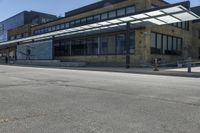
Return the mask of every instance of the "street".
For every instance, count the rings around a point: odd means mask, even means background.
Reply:
[[[83,70],[58,69],[54,68],[37,68],[31,67],[9,66],[0,65],[0,133],[200,133],[200,78],[179,77],[167,76],[160,76],[140,74],[134,74],[111,72],[103,72]]]

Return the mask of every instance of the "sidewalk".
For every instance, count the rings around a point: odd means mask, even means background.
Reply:
[[[129,73],[136,74],[140,74],[157,75],[170,76],[187,77],[200,78],[200,67],[192,67],[192,73],[188,73],[187,70],[187,68],[183,68],[171,67],[165,68],[163,67],[159,68],[159,71],[153,71],[153,68],[145,67],[140,67],[142,68],[136,67],[132,67],[129,69],[127,69],[123,67],[60,67],[46,66],[42,66],[24,65],[18,65],[14,64],[12,65],[8,65],[11,66],[28,67],[43,68],[60,69],[78,70],[90,71],[94,71],[111,72]],[[4,64],[0,64],[1,65],[6,65]]]
[[[77,68],[64,68],[66,69],[79,70],[96,71],[113,72],[130,73],[137,74],[141,74],[158,75],[171,76],[188,77],[200,78],[200,67],[193,67],[192,69],[192,73],[188,73],[187,70],[187,68],[159,68],[159,71],[153,71],[153,68],[132,68],[128,69],[120,67],[79,67]]]

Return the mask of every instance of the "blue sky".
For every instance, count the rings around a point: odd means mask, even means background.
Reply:
[[[93,3],[100,0],[0,0],[0,21],[1,21],[20,12],[24,10],[31,10],[43,12],[54,14],[58,16],[64,16],[64,12],[89,4]],[[191,0],[192,6],[196,6],[200,5],[200,0]],[[180,2],[184,0],[182,0],[166,0],[171,3]]]

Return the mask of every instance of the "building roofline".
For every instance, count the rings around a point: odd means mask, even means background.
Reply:
[[[0,23],[4,23],[4,22],[17,16],[24,13],[24,14],[27,13],[31,13],[31,12],[45,15],[50,15],[52,17],[56,17],[56,15],[46,13],[35,11],[30,10],[30,11],[25,10],[25,11],[20,12],[2,21]]]
[[[29,11],[23,11],[21,12],[20,12],[10,17],[5,19],[6,20],[1,21],[0,23],[2,23],[6,21],[19,15],[23,13],[27,12]]]
[[[30,10],[32,11],[27,11],[31,13],[31,12],[34,13],[42,14],[43,15],[47,15],[52,17],[56,17],[57,19],[57,16],[53,14],[46,13],[44,12],[34,11]]]
[[[71,11],[65,12],[65,17],[68,17],[76,15],[82,13],[90,11],[96,9],[104,7],[107,3],[111,4],[114,4],[125,1],[127,0],[102,0],[100,1],[99,1],[95,3],[91,4],[78,8]],[[168,1],[162,0],[158,0],[166,4],[171,4],[167,2]]]
[[[103,0],[99,1],[95,3],[84,6],[67,12],[65,12],[65,17],[68,17],[73,16],[78,14],[87,12],[92,10],[101,8],[106,6],[110,4],[114,4],[125,1],[127,0]]]
[[[45,23],[39,24],[42,25],[56,21],[66,18],[76,15],[81,13],[86,12],[99,8],[103,7],[106,2],[110,2],[111,4],[115,4],[123,1],[127,1],[125,0],[101,0],[101,1],[91,4],[75,9],[68,12],[65,12],[65,16],[60,18],[54,19],[56,20],[49,21]],[[31,27],[35,27],[39,25],[34,25]]]
[[[188,9],[190,8],[190,1],[186,1],[173,4],[169,4],[169,3],[163,0],[161,0],[159,1],[165,2],[169,5],[164,6],[164,7],[168,7],[176,5],[182,5]],[[66,16],[64,17],[58,18],[54,20],[46,22],[47,23],[43,23],[38,25],[33,25],[32,27],[40,26],[43,25],[54,22],[59,20],[64,19],[70,16]],[[119,1],[125,1],[123,0],[118,0],[119,3]],[[117,0],[111,0],[113,1],[117,1]],[[163,7],[158,7],[158,8],[162,8]],[[77,10],[80,9],[79,7]],[[102,0],[104,1],[106,0]],[[102,2],[101,0],[100,2]],[[98,3],[97,1],[96,3]],[[90,6],[89,4],[88,6]],[[72,11],[74,11],[73,9]],[[144,11],[146,11],[145,9]]]

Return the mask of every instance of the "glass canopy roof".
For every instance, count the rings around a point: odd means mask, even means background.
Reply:
[[[130,15],[131,16],[121,17],[117,18],[100,22],[81,26],[67,29],[39,35],[29,37],[10,41],[0,43],[0,45],[12,44],[13,43],[26,42],[34,40],[37,41],[37,40],[41,40],[49,38],[58,37],[76,34],[93,31],[111,28],[115,28],[126,25],[127,22],[130,22],[132,25],[145,22],[149,22],[156,25],[162,25],[174,23],[178,22],[189,21],[200,19],[200,16],[199,16],[186,8],[181,4],[175,4],[167,7],[165,7],[158,9],[158,8],[148,11],[146,11]]]

